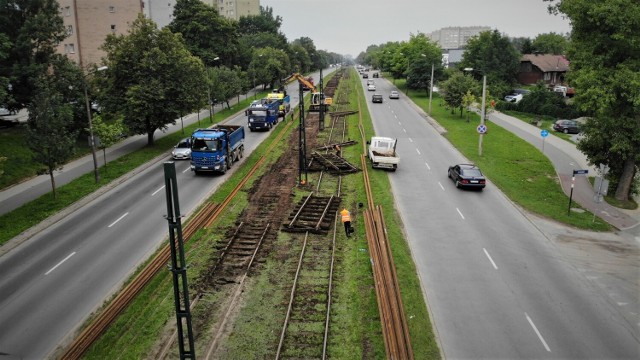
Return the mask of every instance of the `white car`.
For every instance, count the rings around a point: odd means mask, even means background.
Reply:
[[[175,146],[173,152],[172,150],[172,155],[173,159],[177,160],[184,159],[190,159],[191,157],[191,140],[190,138],[186,138],[182,140]]]
[[[399,99],[399,92],[395,90],[390,92],[389,97],[391,99]]]
[[[517,103],[522,100],[523,96],[522,94],[512,94],[505,96],[504,100],[508,102]]]
[[[368,91],[374,91],[376,90],[376,86],[373,84],[369,85],[368,86]]]

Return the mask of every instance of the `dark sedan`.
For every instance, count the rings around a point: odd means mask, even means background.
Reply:
[[[484,176],[478,167],[472,164],[458,164],[449,167],[448,172],[448,177],[453,180],[457,188],[477,188],[481,190],[485,187],[486,181]]]
[[[554,123],[553,128],[555,131],[562,132],[566,134],[570,133],[575,134],[579,133],[580,131],[579,125],[576,121],[572,120],[559,120]]]

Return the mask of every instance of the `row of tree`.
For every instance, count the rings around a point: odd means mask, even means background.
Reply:
[[[273,87],[293,72],[303,73],[343,61],[341,55],[317,49],[311,39],[305,37],[289,42],[280,29],[282,18],[273,15],[272,9],[261,7],[259,15],[242,17],[239,21],[224,18],[212,7],[198,0],[176,0],[173,21],[162,29],[141,14],[131,25],[126,35],[108,35],[101,49],[106,52],[102,62],[82,69],[63,55],[56,53],[56,47],[67,37],[57,0],[5,0],[0,3],[0,87],[0,104],[12,110],[29,109],[30,144],[37,160],[45,164],[55,189],[53,170],[59,168],[74,154],[77,137],[87,133],[87,116],[85,104],[85,90],[92,101],[99,103],[102,113],[96,119],[96,130],[101,133],[103,146],[110,144],[110,134],[122,133],[124,127],[129,134],[147,134],[149,146],[154,144],[154,132],[176,122],[181,116],[216,103],[223,103],[258,85]]]

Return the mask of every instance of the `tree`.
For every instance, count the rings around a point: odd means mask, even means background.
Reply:
[[[94,135],[99,139],[98,147],[103,150],[103,155],[105,167],[107,167],[106,148],[110,147],[118,142],[122,137],[125,132],[125,128],[122,117],[111,123],[103,122],[102,116],[98,115],[92,118],[92,122]]]
[[[49,69],[51,58],[55,56],[57,45],[64,40],[67,36],[60,13],[58,1],[54,0],[3,0],[0,4],[0,48],[3,54],[0,58],[0,82],[4,91],[9,90],[5,96],[0,95],[0,99],[11,110],[18,110],[28,106],[37,90],[37,79]]]
[[[71,104],[63,102],[63,96],[55,90],[53,84],[55,78],[45,75],[36,81],[34,96],[29,106],[28,131],[29,140],[28,144],[34,155],[34,160],[45,166],[50,177],[54,199],[57,195],[54,175],[54,171],[61,168],[70,157],[74,154],[77,132],[72,129],[73,114]]]
[[[526,37],[518,37],[516,38],[512,38],[511,41],[513,45],[516,49],[518,51],[522,54],[529,54],[533,53],[533,51],[532,42],[530,38]]]
[[[126,127],[134,134],[147,134],[149,147],[154,144],[154,130],[165,129],[183,114],[198,109],[207,93],[206,87],[204,67],[200,59],[190,54],[179,35],[174,34],[167,28],[159,30],[154,22],[140,14],[131,26],[129,34],[120,36],[112,35],[108,36],[103,47],[107,54],[104,62],[108,66],[100,93],[100,101],[107,114],[123,115]]]
[[[321,60],[318,55],[318,53],[313,40],[307,37],[302,37],[297,39],[292,42],[292,45],[298,45],[303,47],[306,51],[310,58],[312,62],[311,69],[321,69]]]
[[[181,34],[188,49],[208,66],[213,66],[220,63],[230,67],[238,62],[239,36],[237,23],[218,14],[217,10],[199,0],[177,0],[174,8],[173,21],[167,26],[172,32]],[[217,56],[218,60],[214,60]]]
[[[616,187],[614,198],[621,201],[628,200],[633,190],[634,178],[640,163],[640,55],[640,3],[635,0],[564,0],[560,1],[544,0],[551,2],[550,10],[555,13],[562,13],[570,19],[572,27],[567,55],[571,62],[567,80],[577,89],[574,101],[577,107],[591,115],[592,119],[588,121],[583,130],[583,137],[577,148],[585,153],[590,164],[595,165],[605,164],[610,168],[610,180]]]
[[[440,83],[440,87],[444,94],[443,98],[448,107],[451,108],[452,115],[456,109],[459,109],[461,118],[463,114],[464,104],[463,99],[468,92],[474,93],[478,93],[478,84],[470,75],[466,75],[459,71],[454,73],[453,73],[449,79]]]
[[[469,89],[466,94],[463,96],[462,100],[462,104],[466,110],[466,119],[468,123],[469,121],[469,113],[471,110],[471,106],[477,101],[475,96]]]
[[[258,84],[267,85],[272,88],[273,88],[276,83],[280,83],[280,80],[288,76],[291,66],[289,62],[289,58],[285,52],[281,50],[272,48],[262,48],[255,51],[253,59],[250,65],[249,74],[253,76]]]
[[[472,68],[476,70],[474,76],[479,80],[483,74],[487,76],[487,84],[491,88],[493,93],[501,97],[511,90],[512,85],[516,83],[520,64],[520,55],[507,37],[502,35],[496,30],[483,32],[469,40],[459,68]]]
[[[533,41],[531,45],[533,52],[548,54],[560,55],[565,54],[566,49],[568,45],[568,41],[566,37],[562,35],[551,32],[546,34],[539,34]]]
[[[230,109],[230,105],[228,99],[235,97],[242,92],[242,80],[239,68],[231,69],[224,67],[211,68],[208,74],[211,87],[211,97],[226,103],[228,109]]]

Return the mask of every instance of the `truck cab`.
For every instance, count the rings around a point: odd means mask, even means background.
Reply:
[[[231,167],[233,163],[241,158],[243,154],[244,130],[243,126],[221,125],[217,125],[215,128],[198,129],[191,135],[191,170],[197,174],[202,171],[207,171],[224,173]]]
[[[393,171],[397,169],[400,159],[396,152],[397,139],[385,137],[372,137],[368,143],[369,145],[368,154],[373,168],[387,169]]]
[[[248,124],[250,131],[261,130],[270,130],[278,122],[279,114],[279,102],[269,99],[263,99],[258,103],[254,104],[249,107],[246,112]]]

